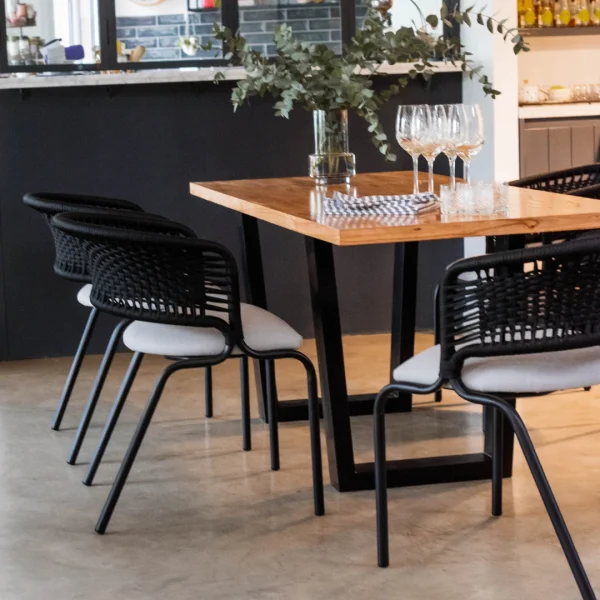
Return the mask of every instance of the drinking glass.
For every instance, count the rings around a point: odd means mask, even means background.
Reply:
[[[460,105],[459,116],[462,132],[461,139],[456,148],[458,156],[463,160],[464,168],[464,179],[470,184],[470,164],[473,157],[479,153],[484,142],[483,119],[479,105],[475,104]]]
[[[441,153],[445,145],[446,121],[446,111],[442,105],[436,105],[429,107],[425,107],[429,110],[419,113],[420,119],[416,115],[414,125],[415,129],[415,133],[414,137],[421,151],[428,164],[428,192],[433,195],[434,191],[433,166],[436,157]]]
[[[448,159],[450,172],[450,185],[453,190],[456,186],[456,160],[458,153],[457,148],[461,141],[462,137],[462,133],[460,115],[461,105],[457,104],[449,104],[447,105],[442,105],[446,113],[445,130],[443,137],[443,144],[442,151]]]
[[[396,123],[396,138],[399,144],[413,159],[413,194],[419,194],[419,183],[418,179],[419,175],[418,161],[421,151],[415,140],[415,133],[416,129],[414,125],[415,121],[420,122],[422,119],[422,115],[424,108],[429,109],[424,105],[401,105],[398,109]]]

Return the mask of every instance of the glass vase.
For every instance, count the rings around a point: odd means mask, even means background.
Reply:
[[[348,184],[356,172],[354,154],[349,152],[348,125],[348,118],[347,111],[342,109],[329,111],[319,110],[313,111],[313,118],[315,145],[315,153],[310,155],[309,160],[310,176],[315,180],[317,185],[340,184]]]

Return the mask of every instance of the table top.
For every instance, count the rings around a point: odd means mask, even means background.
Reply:
[[[420,215],[411,215],[344,217],[324,215],[321,209],[323,198],[334,190],[346,191],[345,186],[331,186],[325,189],[315,187],[313,180],[308,177],[221,181],[190,184],[191,194],[203,199],[304,235],[342,246],[346,246],[484,236],[536,233],[600,228],[600,201],[591,199],[511,187],[509,191],[509,213],[502,215],[442,216],[437,209]],[[412,172],[381,172],[356,175],[351,182],[357,196],[412,193]],[[448,183],[448,177],[435,175],[435,187]],[[426,173],[421,173],[421,191],[426,189]]]

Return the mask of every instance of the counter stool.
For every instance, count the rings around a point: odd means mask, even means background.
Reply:
[[[514,430],[583,598],[589,600],[596,598],[526,428],[511,399],[600,384],[600,236],[589,236],[582,239],[460,260],[448,266],[440,291],[440,344],[416,355],[395,369],[393,376],[396,382],[382,389],[375,401],[374,421],[378,556],[378,565],[385,568],[389,563],[385,426],[385,407],[392,391],[401,391],[422,394],[434,393],[446,382],[461,398],[493,410],[492,475],[492,515],[502,515],[503,429],[506,424]]]
[[[105,532],[169,377],[178,370],[218,365],[230,357],[245,356],[265,361],[267,372],[267,393],[272,470],[279,470],[277,406],[273,385],[273,361],[282,358],[294,358],[303,365],[307,373],[314,509],[316,516],[324,513],[323,485],[316,372],[311,361],[298,350],[303,340],[287,323],[264,309],[240,302],[237,266],[231,253],[219,244],[192,238],[183,238],[148,232],[118,229],[101,220],[89,225],[81,214],[60,214],[53,219],[53,227],[83,241],[91,268],[93,283],[91,301],[95,307],[110,314],[133,320],[123,334],[123,342],[134,354],[122,387],[107,422],[99,449],[107,432],[109,437],[144,355],[154,354],[177,358],[159,376],[97,523],[96,531],[101,534]]]
[[[77,294],[77,301],[82,305],[91,309],[61,395],[51,426],[52,430],[59,430],[76,382],[80,368],[98,317],[98,310],[90,303],[91,284],[85,256],[77,240],[65,239],[58,240],[54,237],[55,254],[54,267],[55,273],[65,279],[85,283]],[[103,211],[116,210],[140,213],[143,209],[134,203],[124,200],[95,196],[43,192],[25,194],[23,201],[26,205],[40,213],[48,225],[54,215],[67,211],[75,212],[86,211]]]

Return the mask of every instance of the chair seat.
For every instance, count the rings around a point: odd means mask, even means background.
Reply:
[[[79,290],[77,294],[77,299],[80,304],[87,307],[91,307],[93,306],[91,302],[90,297],[92,289],[92,284],[88,283]]]
[[[462,370],[462,380],[467,387],[475,391],[506,393],[542,393],[591,386],[600,384],[600,347],[593,347],[563,351],[467,359]],[[426,385],[432,385],[439,378],[440,356],[440,346],[436,345],[414,356],[396,368],[393,373],[393,378],[397,381]]]
[[[123,342],[130,350],[142,353],[183,357],[212,356],[220,354],[226,345],[223,336],[217,329],[136,321],[127,327],[123,335]],[[248,347],[256,351],[295,350],[301,346],[303,339],[293,328],[280,318],[261,308],[241,302],[240,308],[244,340]]]

